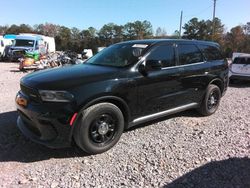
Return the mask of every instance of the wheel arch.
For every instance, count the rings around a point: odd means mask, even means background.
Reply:
[[[129,122],[131,116],[130,114],[130,110],[126,102],[122,98],[115,96],[104,96],[96,98],[92,100],[91,100],[85,104],[81,105],[78,111],[78,114],[71,130],[70,137],[71,141],[72,140],[75,127],[76,127],[77,123],[79,120],[81,115],[80,112],[93,105],[100,103],[105,103],[103,102],[111,103],[115,105],[120,109],[123,114],[125,122],[125,126],[124,124],[125,129],[128,128]]]
[[[221,95],[223,93],[224,89],[224,85],[223,81],[219,78],[214,78],[216,79],[211,80],[208,85],[214,84],[214,85],[218,86],[221,92]]]

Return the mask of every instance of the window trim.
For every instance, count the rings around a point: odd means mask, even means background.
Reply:
[[[183,65],[179,65],[172,67],[168,67],[162,68],[162,69],[166,70],[164,69],[175,68],[179,68],[191,66],[196,65],[207,63],[204,61],[203,62],[199,62],[190,64]]]

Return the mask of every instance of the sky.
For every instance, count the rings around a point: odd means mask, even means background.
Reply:
[[[89,1],[85,0],[0,0],[0,25],[7,25],[24,23],[33,26],[33,25],[47,22],[66,26],[67,27],[76,27],[80,29],[86,29],[91,26],[100,29],[104,24],[113,23],[121,25],[138,20],[142,21],[146,20],[150,21],[153,26],[154,32],[159,27],[164,28],[169,35],[173,34],[175,30],[179,30],[180,16],[181,11],[183,11],[183,25],[188,22],[191,18],[196,17],[200,19],[212,19],[213,11],[213,0],[119,0],[93,0]],[[250,13],[249,9],[250,5],[250,0],[217,0],[216,16],[221,19],[227,31],[240,24],[245,24],[250,21]]]

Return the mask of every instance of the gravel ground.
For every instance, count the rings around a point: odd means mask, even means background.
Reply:
[[[16,127],[17,114],[15,110],[14,99],[19,87],[19,79],[26,74],[17,71],[18,65],[14,63],[0,63],[0,170],[0,187],[126,187],[207,187],[230,187],[245,188],[250,187],[250,83],[240,83],[230,86],[225,96],[222,100],[219,110],[213,115],[209,117],[201,117],[194,111],[189,111],[146,124],[125,132],[116,146],[107,152],[99,155],[87,156],[76,148],[53,150],[34,143],[25,138]]]

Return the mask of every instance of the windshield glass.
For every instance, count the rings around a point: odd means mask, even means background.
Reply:
[[[36,41],[32,40],[26,40],[16,39],[15,42],[15,46],[17,47],[21,46],[19,47],[33,47],[34,46],[34,42]]]
[[[124,67],[133,64],[137,62],[142,54],[143,54],[144,49],[149,45],[143,44],[116,44],[104,49],[91,58],[85,63],[90,64],[107,66]]]

